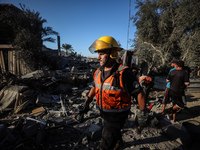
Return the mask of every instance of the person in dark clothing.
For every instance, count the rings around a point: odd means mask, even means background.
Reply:
[[[131,96],[137,95],[139,107],[138,123],[142,127],[146,125],[148,113],[146,107],[145,101],[145,97],[143,94],[142,89],[138,82],[136,77],[134,77],[131,70],[126,66],[117,63],[115,60],[118,54],[117,51],[122,49],[118,45],[115,39],[109,36],[103,36],[97,40],[91,45],[89,49],[92,53],[97,52],[98,54],[98,59],[100,63],[100,68],[98,68],[94,74],[94,86],[90,90],[87,100],[85,102],[85,108],[88,110],[90,102],[92,101],[94,96],[96,96],[97,105],[100,111],[100,115],[104,120],[104,125],[101,138],[99,149],[103,150],[118,149],[123,145],[122,135],[121,134],[121,130],[124,125],[130,111],[131,105]],[[84,112],[87,113],[86,109]]]
[[[170,86],[170,82],[168,81],[166,85],[166,89],[165,90],[163,99],[162,104],[162,109],[161,113],[164,114],[164,111],[167,104],[168,103],[170,102],[170,96],[169,92]],[[172,61],[170,63],[171,67],[172,67],[169,72],[168,75],[169,75],[172,70],[176,70],[177,68],[177,64],[178,60],[176,59],[172,59]]]
[[[171,121],[173,124],[176,120],[176,112],[179,111],[184,108],[184,104],[182,99],[185,94],[185,92],[184,91],[186,86],[189,86],[189,80],[188,75],[183,69],[182,71],[183,66],[183,62],[182,61],[178,61],[177,64],[178,66],[176,70],[171,71],[167,79],[167,82],[170,82],[170,88],[169,92],[172,99],[173,105],[173,107],[168,110],[168,113],[172,113],[173,119]]]

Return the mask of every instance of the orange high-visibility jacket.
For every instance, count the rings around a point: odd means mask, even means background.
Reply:
[[[119,69],[115,72],[120,76],[118,76],[119,80],[119,84],[118,87],[114,86],[113,85],[114,76],[112,75],[106,79],[102,84],[101,81],[101,73],[100,69],[97,69],[94,75],[95,91],[96,98],[97,102],[97,104],[103,111],[108,112],[121,112],[130,109],[131,105],[131,99],[128,95],[122,83],[122,74],[125,68],[129,68],[121,65],[117,68]]]
[[[138,78],[139,82],[139,83],[143,81],[144,79],[145,84],[149,84],[152,80],[151,77],[147,76],[141,76]]]

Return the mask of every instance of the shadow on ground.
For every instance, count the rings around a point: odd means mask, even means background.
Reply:
[[[187,97],[186,98],[187,102],[195,102],[200,100],[197,98],[195,98],[195,96],[189,94],[185,96]]]
[[[200,116],[200,106],[193,106],[195,107],[185,108],[181,111],[182,112],[177,113],[176,118],[177,121],[181,121],[193,118]]]

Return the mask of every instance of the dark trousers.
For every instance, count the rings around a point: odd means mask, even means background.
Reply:
[[[179,108],[183,109],[184,107],[184,103],[182,98],[185,98],[185,95],[184,94],[180,95],[182,94],[177,94],[177,93],[171,90],[170,91],[170,96],[172,99],[173,105],[177,105]]]
[[[166,88],[164,94],[163,100],[162,103],[165,104],[169,103],[170,99],[169,88]]]
[[[115,115],[112,117],[116,116],[117,118],[112,119],[108,120],[107,118],[105,119],[104,120],[104,125],[101,138],[100,144],[100,148],[104,150],[110,150],[114,148],[117,142],[118,141],[122,140],[122,137],[121,130],[123,127],[125,123],[127,118],[130,111],[126,111],[126,112],[121,113],[117,113],[120,115]]]

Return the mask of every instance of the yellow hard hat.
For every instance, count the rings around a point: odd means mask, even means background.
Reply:
[[[113,59],[117,58],[118,54],[117,50],[118,51],[123,49],[121,48],[120,48],[118,44],[114,38],[110,36],[103,36],[97,40],[95,40],[91,46],[89,48],[90,52],[93,53],[106,50],[108,49],[112,49],[110,55],[111,58]]]

